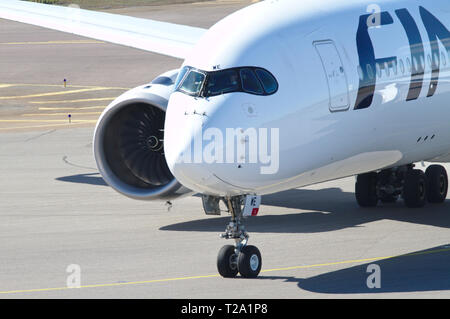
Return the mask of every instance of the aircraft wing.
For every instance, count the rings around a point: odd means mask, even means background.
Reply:
[[[0,18],[11,20],[78,35],[94,39],[140,49],[183,59],[187,57],[192,48],[206,31],[205,29],[145,19],[80,9],[76,8],[42,4],[38,3],[14,0],[0,0]]]

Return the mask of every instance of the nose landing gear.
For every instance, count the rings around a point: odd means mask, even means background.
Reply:
[[[239,272],[243,278],[256,278],[260,272],[262,264],[261,252],[255,246],[247,245],[249,237],[242,220],[243,219],[242,208],[242,196],[237,196],[226,199],[228,209],[231,214],[231,221],[226,228],[225,233],[221,234],[222,238],[235,240],[235,246],[229,245],[224,246],[219,252],[217,260],[217,266],[220,276],[227,278],[234,278]]]

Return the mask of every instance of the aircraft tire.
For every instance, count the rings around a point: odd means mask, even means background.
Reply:
[[[410,208],[417,208],[422,207],[426,204],[427,196],[427,182],[426,178],[425,173],[418,169],[414,169],[407,172],[405,176],[403,192],[403,198],[406,206]]]
[[[377,173],[367,173],[365,174],[361,174],[357,176],[357,180],[355,186],[355,194],[357,202],[361,207],[373,207],[377,206],[378,202],[377,189],[376,190],[377,182]]]
[[[427,181],[427,198],[430,203],[443,203],[446,198],[448,190],[448,176],[446,171],[444,167],[440,165],[432,165],[427,168],[425,173]]]
[[[244,247],[241,251],[238,258],[238,266],[239,272],[243,278],[255,278],[259,275],[262,265],[262,260],[260,251],[254,246],[249,245]]]
[[[217,260],[217,265],[218,271],[221,276],[225,278],[235,278],[238,272],[238,268],[236,262],[237,258],[235,252],[235,247],[231,245],[225,245],[220,249]]]

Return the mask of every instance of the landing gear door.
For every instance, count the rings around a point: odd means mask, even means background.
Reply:
[[[244,207],[242,213],[243,216],[246,217],[253,216],[257,216],[257,215],[259,211],[259,207],[261,203],[261,196],[251,195],[246,195],[244,201]]]
[[[344,111],[349,109],[349,102],[348,83],[344,67],[341,58],[333,41],[327,40],[329,41],[317,41],[313,43],[320,58],[327,81],[329,93],[329,107],[330,111]]]

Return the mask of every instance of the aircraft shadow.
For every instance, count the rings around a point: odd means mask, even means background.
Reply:
[[[93,185],[104,186],[108,186],[99,173],[89,173],[85,174],[79,174],[75,175],[56,178],[57,181],[61,181],[65,182],[76,183]]]
[[[295,282],[300,289],[316,293],[331,294],[367,294],[390,293],[437,291],[450,290],[450,246],[441,246],[434,248],[416,252],[409,254],[372,262],[322,274],[308,278],[303,278],[276,276],[264,276],[264,272],[257,278],[263,280],[283,280],[286,282]],[[369,288],[367,284],[368,278],[373,276],[373,270],[368,271],[368,265],[374,264],[379,266],[379,278],[380,288]],[[371,278],[368,281],[374,283]]]
[[[361,208],[355,203],[354,193],[343,192],[338,187],[318,190],[308,190],[294,189],[270,195],[263,196],[262,201],[263,208],[260,217],[247,219],[246,224],[248,231],[258,233],[310,233],[330,231],[352,227],[361,227],[366,223],[384,219],[421,224],[446,228],[450,228],[450,199],[440,205],[427,204],[424,208],[414,209],[409,209],[404,206],[401,200],[395,204],[384,204],[374,208]],[[326,294],[368,294],[406,292],[418,292],[450,290],[450,245],[416,252],[409,254],[350,267],[345,269],[325,273],[309,278],[298,278],[290,276],[268,276],[261,273],[257,280],[283,280],[287,282],[295,282],[301,290]],[[189,231],[222,232],[229,221],[229,215],[223,217],[207,217],[192,221],[167,225],[159,229],[166,231]],[[56,178],[57,181],[107,186],[99,173],[88,173]],[[366,271],[369,264],[375,264],[380,267],[381,275],[381,288],[367,288],[367,279],[371,274]],[[270,215],[270,206],[291,209],[300,209],[306,212],[298,213],[289,213],[278,215]]]
[[[436,205],[428,204],[424,208],[414,209],[406,208],[401,200],[394,204],[384,204],[374,208],[360,208],[357,204],[353,193],[343,192],[338,187],[319,190],[308,190],[294,189],[262,197],[262,205],[268,206],[262,208],[261,215],[256,218],[247,218],[246,227],[249,232],[276,233],[312,233],[330,231],[353,227],[362,227],[363,224],[383,219],[387,219],[446,228],[450,228],[450,203],[448,199],[444,204]],[[226,217],[207,217],[196,220],[164,226],[159,230],[174,231],[195,231],[222,232],[230,219],[227,214]],[[281,215],[270,215],[270,205],[290,209],[300,209],[306,211],[301,213],[288,213]]]
[[[328,188],[317,190],[294,189],[262,197],[262,209],[260,215],[256,218],[247,218],[246,223],[247,228],[250,232],[271,233],[313,233],[330,231],[353,227],[362,227],[363,224],[383,219],[387,219],[446,228],[450,228],[450,199],[443,204],[438,205],[428,204],[424,208],[414,209],[407,209],[401,200],[394,204],[383,204],[373,208],[360,208],[356,203],[353,192],[344,192],[339,188]],[[168,225],[159,229],[166,231],[191,231],[222,232],[230,219],[226,213],[220,217],[212,217],[206,216],[200,219]],[[56,178],[59,181],[103,186],[107,186],[99,173],[87,173]],[[300,213],[287,212],[281,215],[270,215],[270,206],[282,208],[304,210]]]

